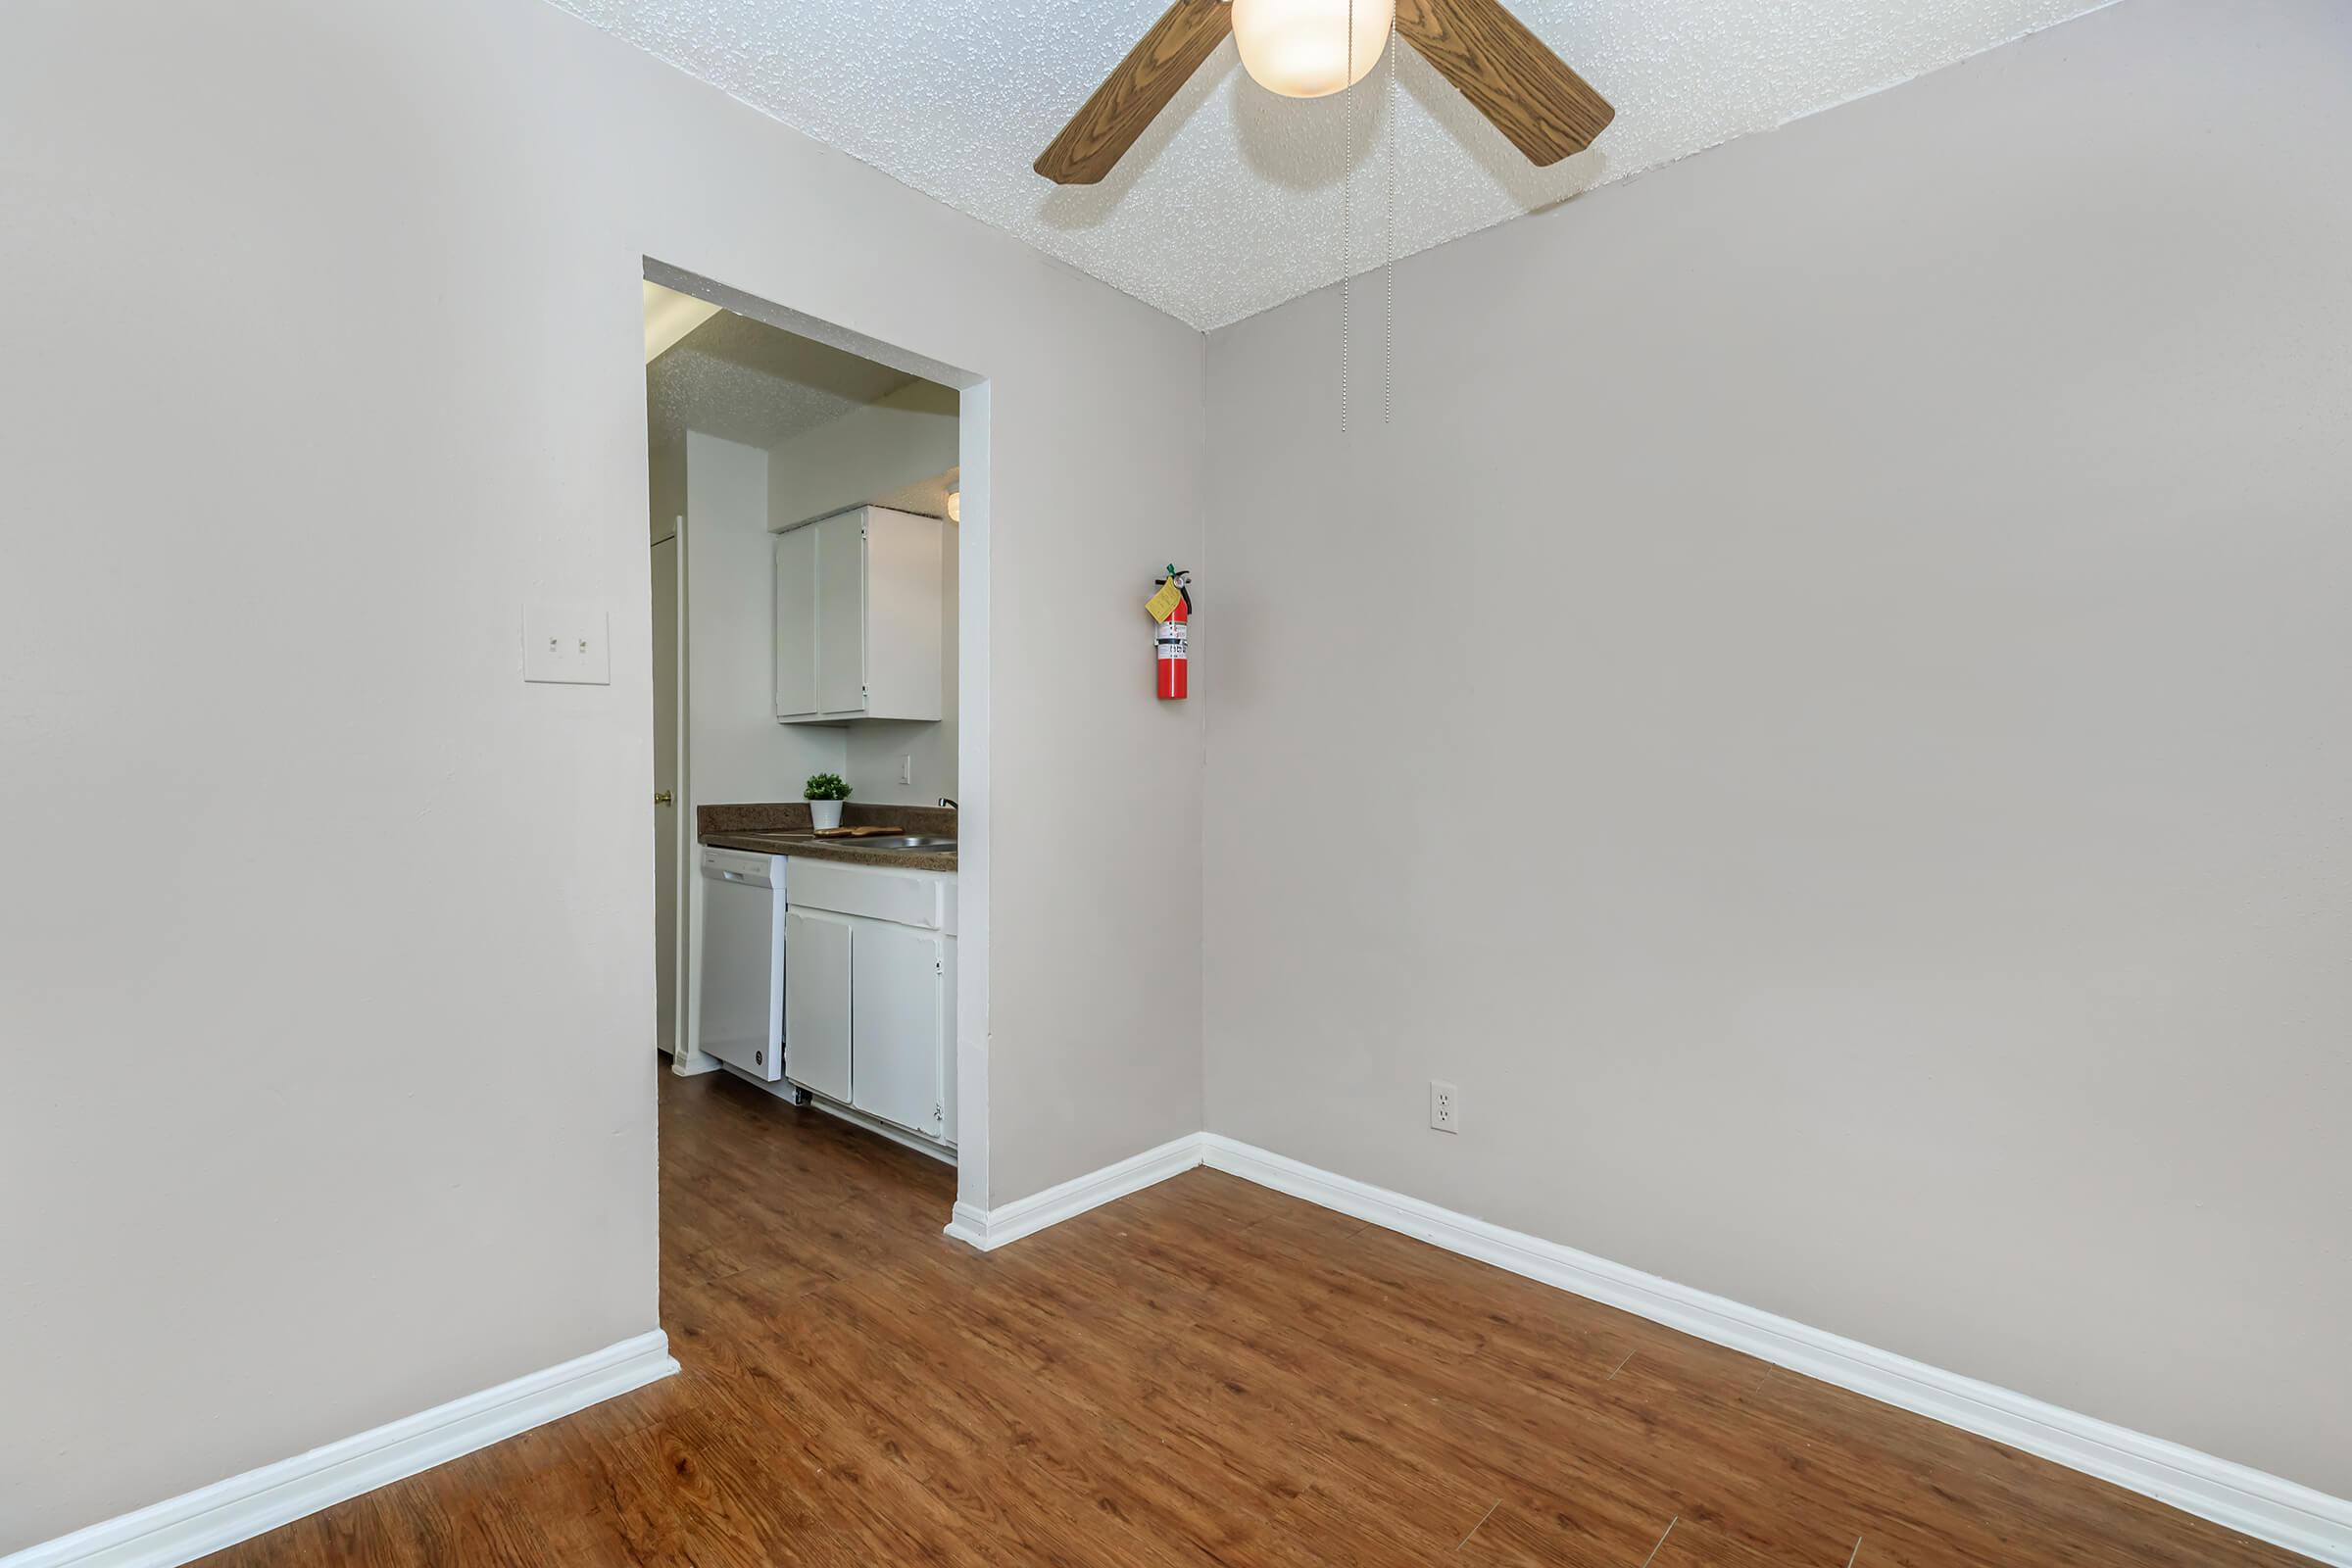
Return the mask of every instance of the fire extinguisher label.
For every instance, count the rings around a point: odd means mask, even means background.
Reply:
[[[1158,629],[1156,637],[1158,657],[1163,660],[1188,660],[1188,626],[1180,622],[1163,622]]]

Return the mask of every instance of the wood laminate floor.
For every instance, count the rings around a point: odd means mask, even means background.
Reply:
[[[506,1565],[1058,1564],[1073,1568],[1445,1564],[1493,1568],[1935,1568],[1959,1564],[2267,1568],[2304,1560],[2012,1450],[1214,1172],[1197,1170],[986,1256],[942,1238],[954,1174],[939,1164],[720,1077],[682,1080],[662,1075],[662,1318],[684,1374],[343,1505],[209,1559],[217,1567]]]

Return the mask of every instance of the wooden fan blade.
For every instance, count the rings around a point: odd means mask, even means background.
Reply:
[[[1412,45],[1526,156],[1538,166],[1547,166],[1588,147],[1615,117],[1613,108],[1497,0],[1395,0],[1397,34]]]
[[[1231,31],[1230,7],[1221,0],[1177,0],[1088,100],[1033,166],[1038,173],[1062,184],[1098,182],[1104,177],[1154,118]]]

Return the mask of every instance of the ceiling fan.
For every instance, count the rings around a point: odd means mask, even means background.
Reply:
[[[1101,181],[1229,32],[1236,36],[1245,67],[1256,81],[1289,97],[1321,97],[1354,85],[1380,58],[1391,33],[1413,46],[1531,161],[1544,167],[1585,148],[1610,123],[1615,110],[1496,0],[1177,0],[1079,110],[1035,164],[1036,172],[1063,185]]]

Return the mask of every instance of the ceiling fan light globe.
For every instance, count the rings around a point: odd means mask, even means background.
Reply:
[[[1349,39],[1350,0],[1232,0],[1232,27],[1245,69],[1253,79],[1278,94],[1298,98],[1319,98],[1344,90],[1368,74],[1387,47],[1394,21],[1394,0],[1353,0],[1352,60]]]

